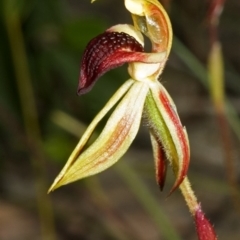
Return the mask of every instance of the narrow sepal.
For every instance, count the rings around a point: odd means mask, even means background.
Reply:
[[[50,189],[50,191],[55,189],[61,186],[77,180],[100,172],[106,169],[112,165],[126,152],[136,135],[140,124],[144,101],[149,90],[147,85],[143,83],[134,83],[121,101],[117,106],[115,110],[110,117],[101,133],[94,143],[81,153],[76,150],[70,158],[75,160],[70,164],[66,163],[67,167],[60,174],[54,182]]]
[[[161,191],[163,190],[165,184],[167,169],[167,164],[165,152],[161,143],[159,139],[158,139],[150,132],[151,141],[153,150],[153,154],[154,158],[155,166],[156,180],[159,186]]]
[[[176,153],[174,158],[174,153],[172,153],[173,149],[171,149],[162,141],[164,148],[166,152],[166,155],[170,161],[173,169],[176,175],[176,179],[174,184],[170,192],[170,193],[174,191],[181,183],[185,177],[187,173],[190,159],[190,151],[188,138],[185,127],[182,126],[181,122],[177,113],[176,107],[171,98],[165,89],[160,83],[155,83],[159,86],[151,86],[151,90],[156,104],[168,130],[175,148]]]
[[[195,223],[198,236],[198,239],[201,240],[217,240],[217,237],[213,227],[210,223],[206,218],[203,212],[202,211],[200,204],[199,203],[197,210],[196,208],[195,217]]]

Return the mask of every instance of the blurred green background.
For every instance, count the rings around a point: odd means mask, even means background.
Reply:
[[[93,4],[86,0],[1,0],[0,7],[0,139],[0,240],[77,239],[136,239],[142,240],[169,239],[197,239],[192,219],[178,190],[166,199],[169,190],[174,180],[170,170],[168,176],[165,190],[161,193],[155,183],[153,160],[147,129],[144,124],[131,148],[121,161],[108,170],[96,176],[63,187],[47,196],[48,188],[64,164],[87,125],[115,91],[128,77],[125,66],[111,71],[102,77],[90,92],[80,97],[76,94],[78,82],[80,61],[85,47],[89,40],[111,26],[120,23],[131,23],[131,18],[124,8],[123,1],[100,0]],[[226,118],[230,124],[227,140],[222,136],[208,86],[206,69],[210,46],[207,17],[210,1],[173,0],[165,2],[172,21],[175,36],[173,48],[168,63],[161,80],[177,105],[179,114],[188,131],[191,149],[191,160],[189,176],[198,197],[207,216],[215,226],[219,239],[238,240],[240,235],[240,209],[237,195],[232,194],[233,187],[235,193],[239,191],[239,153],[240,126],[238,117],[240,106],[240,4],[239,0],[227,0],[220,20],[219,35],[223,50],[225,89],[228,104]],[[235,175],[234,186],[227,180],[229,175]],[[230,142],[228,149],[224,149],[224,141]],[[231,156],[225,160],[224,155]]]

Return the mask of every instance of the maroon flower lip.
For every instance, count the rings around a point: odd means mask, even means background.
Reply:
[[[89,91],[99,77],[109,70],[120,66],[128,62],[133,62],[139,60],[139,52],[143,53],[143,46],[133,37],[126,33],[122,32],[116,32],[106,31],[93,39],[89,42],[84,53],[83,58],[81,64],[81,69],[79,82],[77,94],[80,95],[85,93]]]

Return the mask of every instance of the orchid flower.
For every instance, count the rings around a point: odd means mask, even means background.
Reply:
[[[181,123],[174,103],[164,86],[158,81],[169,55],[172,43],[172,30],[169,18],[161,4],[156,0],[125,0],[125,7],[132,14],[133,25],[120,24],[110,28],[90,41],[86,48],[82,60],[78,91],[79,96],[89,91],[100,76],[109,70],[127,63],[130,77],[117,91],[93,120],[86,130],[64,167],[53,183],[49,192],[61,186],[98,173],[108,168],[118,161],[128,149],[136,136],[143,114],[148,124],[155,165],[156,179],[161,190],[163,189],[166,175],[167,164],[170,163],[176,178],[170,194],[179,186],[193,215],[198,229],[207,222],[186,177],[188,169],[190,156],[189,143],[185,127]],[[89,146],[84,148],[97,125],[102,119],[114,106],[115,108],[97,139]],[[150,39],[152,46],[151,52],[147,53],[144,50],[144,35]],[[209,227],[207,231],[212,230],[211,235],[215,237],[213,229]]]

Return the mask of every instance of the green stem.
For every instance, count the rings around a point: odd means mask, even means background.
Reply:
[[[5,24],[9,40],[17,83],[23,117],[28,143],[30,158],[35,178],[35,182],[37,193],[37,203],[42,233],[42,239],[52,240],[56,239],[54,227],[53,215],[50,200],[46,193],[46,187],[45,178],[46,180],[45,162],[41,152],[42,144],[40,133],[40,127],[39,127],[37,110],[33,91],[26,52],[24,44],[24,39],[21,27],[21,24],[18,6],[16,0],[5,0]]]
[[[199,204],[198,205],[197,199],[195,195],[193,190],[192,190],[190,182],[187,176],[185,178],[179,187],[185,200],[188,207],[192,215],[194,215],[197,208]]]

